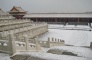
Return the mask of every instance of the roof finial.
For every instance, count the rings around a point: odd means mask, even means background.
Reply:
[[[15,8],[15,5],[14,6]]]

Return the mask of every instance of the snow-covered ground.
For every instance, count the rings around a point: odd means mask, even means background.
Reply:
[[[50,28],[61,27],[65,28],[63,27],[72,28],[91,28],[87,25],[67,25],[55,24],[48,24],[49,26],[48,27]]]
[[[20,60],[22,59],[23,60],[92,60],[90,58],[78,57],[74,56],[60,55],[48,53],[40,52],[20,52],[16,53],[13,57],[14,58],[15,57],[16,58],[17,56],[17,59],[20,58]],[[28,56],[27,57],[27,58],[24,57]],[[21,59],[20,57],[21,55]]]
[[[59,50],[68,52],[72,52],[73,53],[78,55],[76,56],[79,56],[87,58],[92,59],[92,49],[88,48],[81,47],[73,46],[55,46],[57,47],[53,47],[48,50],[48,51],[51,50],[52,50],[53,53],[53,50]],[[60,52],[59,51],[59,53],[60,53]]]
[[[11,60],[9,54],[0,53],[0,60]]]
[[[48,37],[52,37],[61,39],[65,40],[65,44],[73,45],[78,46],[90,46],[90,42],[92,42],[92,31],[88,31],[78,30],[64,30],[60,29],[56,28],[58,29],[49,29],[49,31],[41,36],[40,35],[38,39],[44,41],[46,41]],[[92,29],[88,26],[80,26],[78,27],[77,25],[77,29],[78,28],[86,29],[84,28]],[[52,27],[53,26],[53,28],[62,26],[63,25],[49,25],[49,27]],[[71,27],[73,27],[72,25]]]
[[[39,40],[46,41],[48,37],[52,37],[61,39],[65,40],[65,44],[73,45],[78,46],[90,46],[90,42],[92,42],[92,31],[77,30],[63,30],[59,28],[63,28],[67,29],[65,28],[72,29],[89,29],[87,30],[91,29],[92,30],[89,26],[84,26],[78,25],[80,26],[69,25],[65,26],[61,25],[49,25],[49,31],[41,36],[38,37]],[[64,49],[62,50],[67,50],[78,54],[78,56],[83,56],[81,57],[72,56],[64,55],[60,55],[54,54],[43,52],[19,52],[15,54],[20,55],[23,56],[21,55],[28,56],[29,56],[28,59],[25,60],[33,60],[31,59],[38,60],[92,60],[92,56],[91,58],[92,54],[92,49],[88,48],[77,47],[73,47],[67,46],[69,47],[65,46],[60,46],[62,47],[58,46],[60,47],[53,47],[50,49],[62,49],[60,50]],[[0,60],[10,60],[9,55],[7,54],[0,53]],[[19,57],[21,56],[17,56]],[[36,58],[38,59],[35,59]]]
[[[56,24],[52,25],[54,24],[49,24],[48,28],[51,29],[57,29],[68,30],[66,29],[73,30],[84,30],[85,31],[92,30],[89,26],[85,25],[75,25],[77,26],[73,25],[61,25],[59,24],[57,25],[58,24],[54,25]]]

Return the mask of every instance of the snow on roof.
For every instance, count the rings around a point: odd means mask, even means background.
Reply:
[[[1,8],[0,10],[0,15],[7,15],[4,11],[3,12]]]
[[[0,40],[0,42],[1,42],[5,43],[9,41],[5,40]]]
[[[48,18],[55,18],[53,17],[58,18],[62,18],[60,17],[65,18],[79,18],[77,17],[82,18],[92,18],[92,13],[30,13],[32,14],[27,14],[23,17],[26,18],[45,18],[43,17]]]
[[[20,7],[14,7],[20,12],[25,12],[25,10],[24,10]]]
[[[27,12],[24,10],[20,7],[18,7],[14,6],[11,10],[10,12]],[[18,10],[16,11],[11,11],[14,9]]]
[[[25,42],[15,41],[15,43],[25,44]]]
[[[31,45],[35,45],[37,44],[31,43],[28,44]]]

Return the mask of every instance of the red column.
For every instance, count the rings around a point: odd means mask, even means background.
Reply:
[[[55,18],[55,22],[57,22],[57,18]]]
[[[79,19],[78,17],[78,21],[79,23]]]

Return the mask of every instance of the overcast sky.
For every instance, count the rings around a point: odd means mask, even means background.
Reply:
[[[58,12],[91,12],[92,10],[92,0],[0,0],[0,8],[5,11],[9,11],[13,6],[19,6],[20,7],[21,5],[22,8],[30,13],[39,13],[43,12],[47,13],[45,12],[51,13],[56,12],[60,13]]]

